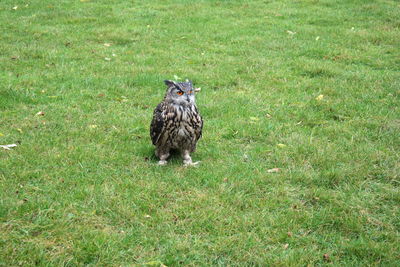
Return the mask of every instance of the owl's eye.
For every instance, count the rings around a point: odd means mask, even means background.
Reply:
[[[183,92],[182,91],[178,91],[177,94],[181,96],[182,94],[183,96]]]

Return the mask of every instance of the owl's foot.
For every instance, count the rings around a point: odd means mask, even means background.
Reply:
[[[167,164],[167,161],[165,160],[160,160],[158,163],[158,165],[162,166]]]
[[[194,163],[193,163],[188,150],[183,150],[185,151],[182,151],[183,162],[184,166],[193,166],[198,164],[198,162]]]
[[[158,163],[158,165],[162,166],[167,164],[167,158],[169,157],[169,153],[165,153],[165,154],[160,155],[160,159]]]

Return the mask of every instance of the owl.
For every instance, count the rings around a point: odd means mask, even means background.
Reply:
[[[200,115],[195,102],[195,90],[191,81],[181,82],[177,82],[169,80],[164,80],[167,86],[167,90],[164,98],[162,102],[158,104],[154,111],[152,121],[150,127],[150,134],[153,145],[156,147],[155,153],[159,160],[158,165],[165,165],[172,149],[179,150],[183,158],[183,162],[185,166],[190,165],[196,165],[198,162],[193,163],[190,154],[195,151],[197,142],[202,135],[203,121]]]

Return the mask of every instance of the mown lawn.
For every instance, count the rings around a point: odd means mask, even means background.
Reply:
[[[0,0],[0,145],[17,143],[17,147],[10,150],[0,149],[0,266],[72,266],[79,265],[112,266],[151,265],[158,266],[306,266],[323,265],[346,266],[400,266],[400,154],[400,2],[393,0],[259,0],[204,1],[174,0],[143,1],[123,0]],[[199,167],[184,168],[180,156],[174,156],[167,166],[158,166],[148,132],[153,109],[166,92],[163,79],[190,79],[203,90],[197,95],[197,103],[205,122],[203,134],[192,160],[201,162]]]

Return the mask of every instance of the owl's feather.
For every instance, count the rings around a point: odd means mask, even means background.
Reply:
[[[164,124],[163,115],[162,117],[163,107],[163,102],[159,104],[158,104],[155,110],[154,109],[153,117],[150,130],[151,138],[153,145],[156,145],[161,134],[163,129]]]

